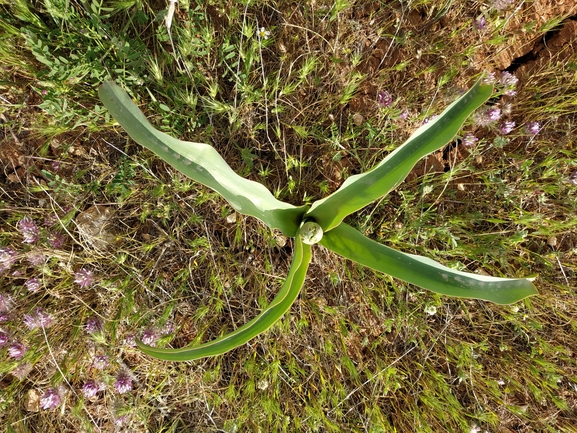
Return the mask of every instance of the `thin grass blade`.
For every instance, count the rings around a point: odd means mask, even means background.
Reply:
[[[454,138],[468,116],[491,96],[493,86],[484,84],[480,79],[470,90],[444,110],[442,114],[413,133],[411,137],[370,171],[349,177],[337,191],[325,198],[314,202],[304,218],[310,218],[320,225],[325,232],[329,231],[340,224],[346,216],[362,208],[388,193],[403,181],[417,162],[424,156],[441,148]]]
[[[401,252],[378,243],[366,237],[354,228],[343,223],[336,228],[324,234],[320,244],[340,255],[358,263],[418,286],[437,293],[450,296],[481,299],[500,304],[509,304],[538,293],[530,278],[501,278],[457,271],[442,265],[428,258]]]
[[[270,304],[256,317],[236,330],[224,336],[200,345],[176,349],[156,348],[145,345],[141,342],[136,342],[141,350],[145,353],[156,358],[171,361],[188,361],[206,357],[220,355],[248,342],[249,340],[266,331],[287,312],[296,299],[302,288],[311,257],[311,246],[303,243],[300,236],[296,236],[294,256],[288,275],[280,291]]]
[[[261,184],[244,178],[235,173],[213,147],[207,144],[181,141],[155,129],[148,121],[126,92],[113,82],[106,82],[99,88],[99,96],[102,102],[116,120],[136,142],[147,148],[187,176],[218,192],[238,212],[258,218],[270,227],[280,229],[284,235],[292,237],[296,234],[306,207],[297,207],[277,200],[268,189]]]

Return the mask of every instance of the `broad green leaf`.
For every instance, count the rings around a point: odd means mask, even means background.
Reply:
[[[213,147],[207,144],[181,141],[155,129],[148,121],[140,110],[133,102],[125,91],[112,82],[106,82],[99,88],[99,96],[102,102],[116,120],[136,142],[147,148],[187,176],[213,189],[226,199],[233,208],[241,213],[258,218],[270,227],[280,229],[285,236],[294,237],[307,207],[297,207],[277,200],[266,187],[259,183],[245,179],[235,173]]]
[[[157,358],[170,361],[186,361],[223,354],[247,342],[267,330],[286,313],[296,299],[302,288],[311,257],[311,246],[303,243],[300,236],[296,236],[294,256],[288,275],[280,291],[270,304],[256,317],[236,330],[224,336],[203,344],[176,349],[157,348],[144,345],[141,341],[136,343],[144,353]]]
[[[337,191],[325,198],[314,202],[304,218],[315,220],[327,232],[340,224],[346,216],[364,207],[379,198],[385,195],[402,182],[416,163],[424,156],[441,148],[454,138],[468,116],[491,96],[493,87],[479,81],[465,94],[445,109],[441,115],[418,129],[406,142],[396,149],[370,171],[361,174],[350,176]]]
[[[343,223],[336,228],[324,234],[320,244],[340,255],[358,263],[418,286],[440,294],[459,297],[473,298],[491,301],[498,304],[509,304],[538,293],[529,278],[508,279],[469,273],[454,270],[440,264],[428,258],[400,252],[369,239],[353,228]]]

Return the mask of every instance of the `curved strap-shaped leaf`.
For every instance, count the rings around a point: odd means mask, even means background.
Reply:
[[[156,358],[171,361],[188,361],[211,356],[219,355],[231,350],[247,342],[268,329],[286,313],[296,299],[302,287],[311,258],[311,246],[303,243],[300,236],[296,236],[294,256],[288,275],[280,291],[270,304],[256,317],[236,330],[224,336],[203,344],[176,349],[156,348],[145,345],[141,342],[137,342],[140,349],[145,353]]]
[[[113,82],[106,82],[99,88],[99,96],[102,102],[116,120],[136,142],[147,148],[187,176],[216,191],[227,200],[234,209],[241,213],[258,218],[270,227],[280,229],[285,236],[294,237],[307,208],[294,206],[277,200],[266,187],[259,183],[245,179],[234,172],[213,147],[207,144],[181,141],[155,129],[148,121],[126,92]]]
[[[491,96],[493,87],[478,81],[469,91],[445,109],[441,115],[418,129],[406,142],[396,149],[370,171],[361,174],[350,176],[337,191],[323,199],[316,201],[305,215],[305,219],[310,218],[320,225],[326,233],[340,224],[346,216],[364,207],[389,192],[402,182],[416,163],[424,156],[439,149],[453,139],[468,116]]]
[[[336,228],[324,234],[320,244],[340,255],[358,263],[418,286],[437,293],[451,296],[473,298],[491,301],[498,304],[509,304],[538,293],[529,278],[508,279],[468,273],[454,270],[440,264],[428,258],[400,252],[371,240],[352,227],[343,223]]]

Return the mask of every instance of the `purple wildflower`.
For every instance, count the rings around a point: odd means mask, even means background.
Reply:
[[[174,324],[172,322],[168,321],[160,328],[160,334],[164,336],[172,334],[174,332],[175,328]]]
[[[475,144],[479,139],[471,133],[467,133],[463,136],[462,141],[462,143],[466,146],[471,146]]]
[[[57,171],[59,170],[61,166],[61,162],[59,161],[54,161],[51,163],[51,167],[53,171]]]
[[[495,73],[485,73],[482,79],[482,83],[486,85],[493,85],[496,81]]]
[[[480,16],[475,20],[473,24],[476,29],[482,31],[486,30],[486,20],[484,16]]]
[[[32,219],[27,216],[25,216],[18,222],[17,227],[20,232],[24,238],[22,243],[31,243],[29,244],[35,243],[38,239],[38,227]]]
[[[94,282],[94,279],[93,272],[84,268],[82,268],[74,274],[74,282],[78,284],[81,288],[87,288],[91,286]]]
[[[44,312],[43,308],[37,308],[33,315],[24,315],[24,322],[27,327],[31,330],[38,328],[45,328],[51,325],[52,321],[52,317],[48,314]]]
[[[8,352],[9,356],[15,359],[21,359],[27,351],[27,348],[21,343],[17,341],[16,341],[12,343],[8,349]]]
[[[85,324],[85,328],[87,332],[92,334],[95,333],[102,331],[103,327],[103,323],[102,319],[96,316],[90,316],[87,320]]]
[[[105,389],[105,385],[101,382],[97,383],[97,382],[91,379],[86,382],[83,387],[82,390],[83,395],[87,398],[91,398],[96,396],[98,392],[102,391]]]
[[[45,227],[51,227],[55,225],[58,221],[59,219],[57,214],[53,213],[45,217],[43,223]]]
[[[570,175],[568,179],[572,184],[577,186],[577,170]]]
[[[501,114],[501,110],[496,107],[486,107],[481,109],[474,114],[474,122],[478,125],[482,127],[488,126],[496,121],[500,118]]]
[[[426,124],[427,124],[434,120],[434,119],[438,117],[438,115],[434,114],[436,115],[432,115],[425,119],[424,118],[423,125]]]
[[[4,312],[0,313],[0,323],[5,323],[10,321],[10,315],[8,313]]]
[[[116,379],[114,386],[118,393],[121,394],[128,392],[132,389],[132,377],[127,371],[122,371],[117,374]]]
[[[65,234],[56,232],[52,232],[54,233],[49,233],[47,237],[47,240],[50,246],[55,249],[61,249],[63,246],[67,238]]]
[[[9,247],[2,247],[0,250],[0,273],[9,270],[16,261],[17,252],[13,249]]]
[[[407,110],[405,109],[399,114],[399,118],[403,120],[406,120],[409,116],[409,114]]]
[[[539,123],[537,122],[530,122],[526,124],[524,128],[525,132],[530,135],[534,135],[538,134],[541,129],[541,127]]]
[[[518,78],[512,74],[506,71],[502,71],[498,79],[500,86],[501,84],[504,88],[503,94],[510,96],[515,96],[516,92],[515,88],[518,82]]]
[[[108,367],[109,364],[107,355],[99,355],[94,357],[93,364],[94,367],[99,370],[103,370]]]
[[[33,266],[39,266],[43,265],[45,261],[45,255],[39,252],[35,251],[31,252],[27,255],[27,259],[29,263]]]
[[[58,391],[54,388],[49,388],[44,394],[41,398],[40,402],[42,409],[49,410],[54,409],[62,403],[62,399]]]
[[[10,339],[10,338],[9,334],[5,332],[0,330],[0,348],[5,346],[9,343]]]
[[[25,284],[24,284],[28,290],[29,291],[34,293],[38,291],[40,288],[40,282],[38,278],[36,277],[33,278],[25,282]]]
[[[148,328],[144,330],[142,334],[141,341],[145,344],[153,347],[156,341],[159,337],[158,333],[154,330],[150,328]]]
[[[123,426],[128,420],[128,415],[120,415],[122,416],[118,416],[114,421],[114,424],[117,426]]]
[[[499,80],[498,80],[500,84],[506,87],[514,87],[518,83],[519,79],[514,75],[506,71],[503,71],[499,76]]]
[[[13,302],[11,297],[8,294],[0,293],[0,312],[3,313],[9,313],[13,306]]]
[[[505,121],[501,124],[500,129],[501,134],[506,135],[510,133],[514,128],[516,124],[515,123],[514,121]]]
[[[98,388],[95,381],[93,380],[89,380],[84,384],[82,388],[82,392],[85,398],[90,398],[95,397],[98,391]]]
[[[486,112],[487,119],[492,122],[499,120],[501,116],[501,112],[499,108],[495,107],[488,109]]]
[[[136,345],[136,337],[134,334],[130,334],[125,337],[124,342],[128,347],[135,347]]]
[[[385,91],[379,91],[377,95],[377,102],[380,107],[390,107],[393,101],[392,95],[389,92]]]

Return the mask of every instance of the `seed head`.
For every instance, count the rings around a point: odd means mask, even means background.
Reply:
[[[62,403],[62,399],[58,391],[54,388],[49,388],[44,394],[41,398],[40,402],[42,409],[49,410],[53,409],[57,407]]]
[[[20,220],[17,225],[17,228],[23,236],[23,243],[31,243],[29,244],[35,243],[38,239],[38,227],[32,219],[26,216]]]
[[[28,362],[25,362],[20,364],[15,368],[11,371],[11,374],[20,380],[22,380],[27,377],[27,375],[31,372],[33,368],[32,364]]]
[[[503,10],[509,7],[514,1],[515,0],[493,0],[492,5],[493,8],[499,11]]]

